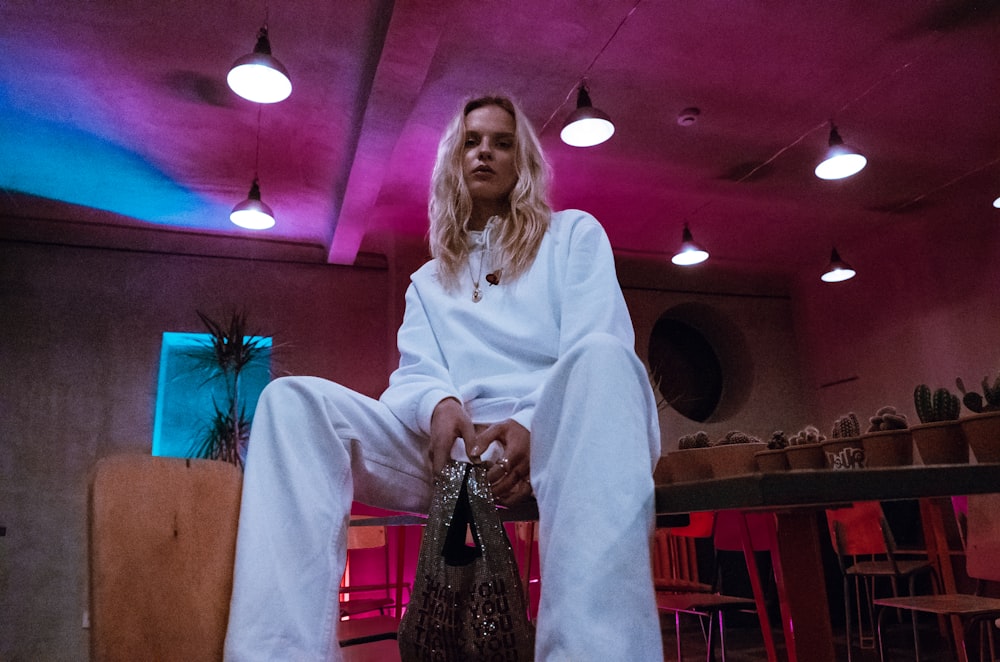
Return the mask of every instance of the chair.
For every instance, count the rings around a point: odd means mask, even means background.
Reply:
[[[424,518],[417,516],[399,515],[384,517],[353,515],[348,529],[347,544],[348,556],[347,567],[340,591],[340,620],[338,633],[341,649],[396,638],[405,603],[403,593],[411,591],[411,583],[403,580],[403,571],[406,552],[404,525],[422,524]],[[381,580],[374,583],[351,584],[352,562],[355,566],[377,557]],[[396,580],[390,577],[390,553],[387,526],[400,524],[396,545]],[[391,609],[392,615],[386,613]]]
[[[843,580],[845,631],[848,662],[852,659],[852,637],[851,586],[852,582],[857,615],[859,648],[875,649],[874,601],[877,579],[888,579],[894,597],[899,595],[899,580],[907,580],[909,594],[914,595],[916,577],[930,576],[935,591],[939,590],[937,577],[933,564],[927,559],[905,559],[898,556],[894,538],[878,501],[854,502],[850,507],[826,510],[829,531]],[[865,636],[863,627],[864,611],[867,611],[870,635]]]
[[[242,479],[242,474],[235,466],[219,461],[128,455],[99,459],[93,476],[89,506],[91,659],[101,661],[163,660],[210,661],[221,660],[227,625]]]
[[[386,526],[379,524],[368,525],[365,520],[378,521],[374,517],[352,515],[347,538],[347,567],[340,591],[340,617],[344,618],[377,611],[384,617],[387,609],[392,608],[396,617],[401,617],[404,604],[402,600],[402,590],[410,591],[410,584],[400,577],[395,581],[390,578],[390,553]],[[361,564],[365,560],[369,561],[366,566],[379,565],[380,580],[373,583],[350,584],[353,566]],[[401,544],[396,550],[402,555],[404,548]],[[372,564],[373,557],[377,558],[376,564]]]
[[[694,615],[700,618],[707,645],[706,659],[712,659],[714,644],[714,621],[718,621],[720,648],[723,662],[726,658],[725,635],[725,616],[726,612],[752,610],[756,607],[753,599],[725,595],[699,581],[696,574],[696,560],[692,558],[696,539],[711,539],[714,527],[714,513],[692,513],[692,521],[688,526],[669,529],[657,529],[654,550],[654,583],[658,584],[656,594],[657,607],[662,612],[673,614],[678,662],[683,660],[680,614]],[[677,556],[671,556],[673,550],[679,550]],[[671,542],[671,538],[681,538],[681,541]],[[670,586],[675,577],[680,582]]]
[[[996,660],[993,633],[993,621],[1000,616],[1000,599],[981,595],[985,582],[1000,582],[1000,494],[973,495],[968,498],[965,540],[967,576],[977,581],[974,594],[957,593],[887,598],[874,600],[874,604],[880,608],[878,619],[878,640],[880,655],[884,661],[882,619],[887,609],[892,609],[959,617],[966,626],[978,624],[980,631],[980,660],[984,659],[982,643],[985,638],[992,662]],[[915,659],[919,662],[920,652],[918,631],[914,614],[912,625]],[[958,643],[968,660],[967,644],[964,638]]]

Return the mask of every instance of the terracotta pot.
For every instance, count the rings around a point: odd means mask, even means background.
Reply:
[[[871,468],[875,467],[910,466],[913,461],[913,438],[909,429],[898,429],[866,433],[862,435],[862,441],[865,451],[867,466]]]
[[[960,424],[968,444],[972,451],[978,463],[1000,463],[1000,411],[994,411],[970,415],[960,420]]]
[[[665,482],[670,482],[674,483],[708,479],[712,478],[712,470],[706,452],[712,449],[706,448],[695,448],[669,452],[663,456],[658,464],[658,469],[666,478]]]
[[[804,444],[792,445],[785,449],[786,456],[790,470],[809,469],[821,469],[825,468],[825,458],[821,443],[813,443],[811,444]]]
[[[786,449],[769,449],[757,451],[754,455],[757,467],[760,472],[767,473],[786,471],[788,468]]]
[[[967,463],[969,459],[968,446],[958,420],[915,424],[910,429],[914,443],[923,465],[944,464],[956,464]]]
[[[702,448],[686,449],[670,452],[661,458],[662,467],[658,469],[664,473],[670,482],[680,482],[737,476],[756,472],[755,452],[761,448],[763,444],[729,444]]]
[[[759,443],[742,443],[738,444],[725,444],[705,449],[711,451],[708,456],[713,478],[723,478],[754,473],[757,469],[755,457],[756,452],[767,447]]]
[[[821,443],[826,467],[833,470],[846,470],[863,469],[866,465],[866,457],[864,448],[860,437],[832,438]]]

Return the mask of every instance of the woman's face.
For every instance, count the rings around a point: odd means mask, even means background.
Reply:
[[[463,165],[463,175],[475,208],[479,210],[494,213],[505,211],[509,200],[509,195],[517,181],[515,158],[516,144],[514,118],[503,108],[492,104],[471,110],[465,117],[465,135]]]

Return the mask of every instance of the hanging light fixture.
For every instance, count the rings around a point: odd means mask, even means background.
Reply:
[[[241,97],[259,103],[273,103],[282,101],[290,95],[292,87],[287,70],[277,59],[272,56],[266,23],[259,30],[256,46],[252,52],[236,60],[228,73],[227,81],[231,89]]]
[[[864,168],[867,163],[866,157],[844,143],[835,125],[831,121],[831,127],[829,139],[829,148],[823,161],[817,165],[814,171],[817,177],[826,180],[842,179],[855,174]]]
[[[1000,209],[1000,196],[998,196],[992,203],[994,208],[996,208]]]
[[[820,278],[825,282],[841,282],[852,278],[856,275],[856,271],[846,262],[841,258],[836,248],[832,249],[830,263],[826,271]]]
[[[687,225],[685,223],[682,235],[682,243],[680,249],[673,256],[671,260],[675,265],[682,266],[690,266],[702,263],[709,258],[709,253],[698,244],[694,242],[693,237]]]
[[[607,114],[593,106],[585,84],[581,84],[579,88],[576,108],[567,118],[559,135],[565,144],[577,147],[586,147],[598,145],[610,139],[616,129]]]
[[[270,207],[262,201],[260,191],[258,178],[255,176],[247,198],[235,206],[230,215],[230,220],[235,224],[246,229],[257,230],[269,229],[275,225],[274,215]]]
[[[261,118],[261,107],[258,107],[255,164],[255,175],[247,198],[235,206],[231,212],[230,217],[231,222],[240,227],[253,230],[262,230],[271,228],[276,224],[273,212],[269,206],[261,200],[258,175],[259,163],[260,134]]]

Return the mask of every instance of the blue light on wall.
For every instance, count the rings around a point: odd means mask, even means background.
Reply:
[[[185,457],[190,455],[193,443],[201,434],[214,412],[213,398],[216,402],[225,402],[225,390],[221,380],[206,380],[203,360],[195,356],[197,350],[205,348],[210,336],[206,334],[165,332],[163,336],[153,436],[152,454],[156,456]],[[249,364],[242,372],[241,389],[247,409],[248,416],[252,414],[262,390],[270,380],[271,354],[269,349],[259,355],[259,359]],[[273,339],[254,337],[256,341],[270,349]]]
[[[43,117],[12,106],[4,90],[0,89],[0,150],[5,167],[0,167],[0,188],[115,213],[150,223],[191,227],[228,229],[229,206],[209,199],[176,183],[172,178],[140,155],[72,124]]]

